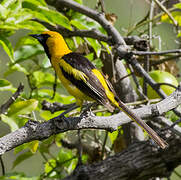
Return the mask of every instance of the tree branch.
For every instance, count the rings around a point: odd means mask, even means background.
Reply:
[[[102,41],[107,42],[109,44],[113,43],[111,42],[111,38],[110,38],[107,36],[103,34],[97,30],[96,29],[86,30],[79,30],[77,29],[73,31],[70,30],[58,25],[56,26],[54,26],[44,21],[43,21],[36,19],[32,19],[35,21],[40,23],[46,27],[46,28],[50,30],[59,32],[61,34],[65,37],[79,36],[80,37],[88,37]]]
[[[142,51],[133,51],[132,53],[135,55],[143,56],[148,55],[161,55],[173,53],[181,53],[181,49],[170,49],[172,50],[168,50],[157,52]]]
[[[165,150],[159,150],[150,145],[148,141],[146,142],[135,142],[132,144],[125,150],[100,162],[89,165],[83,165],[76,168],[72,174],[63,180],[77,180],[81,179],[90,180],[102,180],[107,179],[120,180],[147,180],[154,177],[168,177],[172,174],[173,169],[179,165],[181,160],[181,153],[180,149],[181,143],[181,139],[177,137],[172,134],[168,142],[171,146]]]
[[[111,116],[106,117],[96,116],[90,112],[90,113],[86,114],[84,113],[78,117],[69,117],[67,118],[61,115],[50,120],[42,123],[33,121],[28,121],[25,126],[15,131],[8,134],[0,139],[0,155],[4,154],[5,152],[10,150],[24,143],[30,142],[34,140],[42,140],[47,138],[52,135],[64,132],[71,130],[84,129],[102,129],[110,131],[115,131],[118,127],[131,121],[131,120],[127,115],[122,112]],[[137,114],[137,115],[144,119],[147,119],[156,116],[158,116],[178,106],[181,102],[181,85],[173,94],[172,94],[165,99],[158,103],[132,110]],[[181,130],[175,129],[179,133],[181,133]]]
[[[15,93],[9,98],[7,102],[2,105],[1,104],[0,110],[0,114],[5,113],[5,112],[11,105],[18,97],[23,90],[24,90],[24,86],[20,83],[20,84]]]
[[[84,30],[74,29],[76,30],[72,31],[63,27],[59,25],[54,26],[50,24],[47,22],[37,19],[31,19],[33,20],[37,22],[38,22],[43,25],[48,29],[52,31],[56,31],[63,35],[65,37],[74,37],[72,36],[87,37],[92,38],[97,40],[106,42],[111,45],[113,44],[111,37],[107,37],[109,36],[103,34],[96,29],[86,30],[82,29]],[[146,40],[139,38],[141,37],[135,36],[127,36],[129,37],[124,37],[124,41],[125,41],[127,45],[134,45],[134,48],[138,50],[140,49],[144,50],[143,49],[145,46]]]
[[[72,107],[76,105],[75,103],[69,104],[64,104],[56,102],[52,103],[49,102],[45,100],[42,102],[42,110],[47,110],[51,112],[52,113],[63,110],[67,110]]]

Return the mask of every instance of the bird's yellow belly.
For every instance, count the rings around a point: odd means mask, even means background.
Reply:
[[[81,106],[84,100],[85,101],[93,101],[93,99],[88,96],[81,91],[74,85],[68,80],[65,78],[60,68],[58,67],[59,68],[55,68],[57,74],[61,82],[66,89],[69,93],[70,94],[76,98],[77,104]]]

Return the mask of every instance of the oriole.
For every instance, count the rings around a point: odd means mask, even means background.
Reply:
[[[93,100],[97,101],[106,107],[111,113],[114,109],[113,105],[117,107],[124,112],[134,121],[144,129],[150,136],[161,148],[165,148],[167,145],[167,143],[157,135],[155,131],[153,130],[143,121],[134,113],[128,108],[124,104],[116,95],[109,82],[105,79],[103,74],[86,58],[80,54],[71,51],[68,47],[63,37],[57,32],[51,31],[47,31],[40,34],[32,34],[31,36],[37,39],[42,45],[52,65],[60,80],[69,93],[75,97],[78,105],[82,105],[83,101],[88,100],[88,101]]]

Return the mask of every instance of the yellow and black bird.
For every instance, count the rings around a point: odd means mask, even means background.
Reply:
[[[68,47],[63,37],[58,32],[50,31],[46,31],[41,34],[32,34],[31,36],[35,38],[42,44],[47,55],[54,69],[62,83],[69,93],[75,97],[78,105],[82,105],[83,101],[88,100],[88,101],[93,100],[97,101],[106,107],[109,111],[113,111],[115,106],[124,112],[134,121],[144,129],[149,135],[160,147],[164,149],[167,145],[167,143],[157,135],[155,131],[153,130],[143,121],[134,113],[128,108],[125,105],[116,95],[109,82],[105,79],[103,74],[86,58],[80,54],[71,51]]]

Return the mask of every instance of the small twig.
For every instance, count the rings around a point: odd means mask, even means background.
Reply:
[[[38,87],[34,87],[36,86],[31,82],[31,78],[32,74],[29,74],[25,77],[27,77],[27,81],[30,88],[30,91],[29,100],[32,96],[33,91]]]
[[[161,99],[159,98],[155,99],[146,99],[138,101],[128,103],[124,103],[128,106],[135,106],[143,104],[148,102],[149,100],[149,104],[153,103],[157,103],[161,101]]]
[[[172,171],[180,178],[181,178],[181,174],[179,174],[176,170]]]
[[[153,22],[157,20],[161,21],[160,20],[160,17],[165,13],[163,12],[160,13],[155,16],[154,16],[152,20],[149,19],[138,24],[132,28],[128,31],[127,36],[131,35],[134,31],[137,31],[135,30],[139,28],[142,27],[150,22],[150,21]],[[177,8],[173,7],[167,10],[170,11],[170,12],[175,10]]]
[[[168,83],[157,83],[157,86],[160,86],[165,85],[170,86],[176,89],[177,87],[175,85]]]
[[[21,93],[22,92],[23,92],[24,87],[20,82],[20,84],[15,93],[9,98],[7,102],[2,105],[1,104],[0,110],[0,114],[5,113],[7,110],[11,105],[18,97]]]
[[[148,34],[149,32],[148,36],[149,34],[149,46],[147,42],[145,45],[146,52],[149,51],[150,51],[150,47],[152,46],[152,27],[153,29],[152,25],[152,21],[150,21],[148,25],[148,30],[149,28]],[[147,73],[149,72],[150,66],[150,56],[148,55],[147,54],[144,58],[144,68]],[[153,0],[151,2],[149,15],[149,19],[151,20],[153,19],[154,7],[155,4]],[[143,81],[143,93],[147,96],[148,85],[144,76]]]
[[[104,13],[105,13],[104,2],[104,0],[98,0],[96,4],[95,10],[96,9],[100,8],[98,7],[101,6],[101,12]]]
[[[162,131],[168,130],[174,128],[174,126],[175,126],[179,123],[181,122],[181,118],[179,119],[173,123],[171,121],[169,125],[167,124],[169,126],[160,130]],[[165,120],[164,122],[166,122]],[[180,127],[180,129],[181,129],[181,128]],[[180,133],[181,133],[181,132],[180,131]]]
[[[152,60],[150,61],[152,66],[155,66],[161,64],[165,62],[172,61],[173,60],[181,57],[181,55],[177,55],[168,57],[158,60]]]
[[[150,56],[148,55],[147,54],[144,58],[144,68],[147,73],[149,72],[150,63],[149,59],[150,61]],[[143,92],[147,97],[147,87],[148,85],[144,76],[143,81]],[[150,49],[147,43],[146,50],[148,51]]]
[[[154,1],[159,7],[162,11],[166,13],[176,27],[178,26],[178,23],[177,22],[172,15],[164,6],[164,5],[157,0],[154,0]]]
[[[54,99],[56,93],[57,83],[57,73],[55,71],[55,78],[53,86],[53,94],[51,99]]]
[[[149,101],[148,97],[145,95],[144,94],[141,86],[140,85],[134,72],[134,70],[131,65],[127,63],[128,64],[128,68],[130,69],[133,80],[134,81],[138,91],[142,99],[148,100],[146,101],[148,102]]]
[[[149,42],[151,48],[152,45],[152,21],[154,13],[154,9],[155,5],[154,0],[152,0],[150,5],[150,9],[149,18],[150,19],[149,26]]]
[[[42,110],[47,110],[51,112],[52,113],[63,110],[71,109],[70,108],[75,106],[76,104],[75,103],[67,104],[63,104],[56,102],[53,103],[47,102],[45,99],[42,103]]]
[[[49,171],[46,175],[45,173],[40,177],[44,179],[45,178],[50,176],[50,175],[53,171],[57,171],[58,170],[55,170],[64,164],[68,162],[73,160],[74,159],[78,157],[74,156],[73,157],[62,162],[61,163],[56,160],[56,166],[54,167],[52,167],[51,171]]]
[[[1,155],[0,157],[0,162],[2,170],[2,174],[4,177],[5,173],[5,168],[4,163]]]
[[[132,51],[131,53],[135,55],[143,56],[148,55],[162,55],[172,53],[181,53],[181,49],[172,49],[174,50],[169,50],[157,52],[153,52],[145,51],[147,52],[143,51]]]

